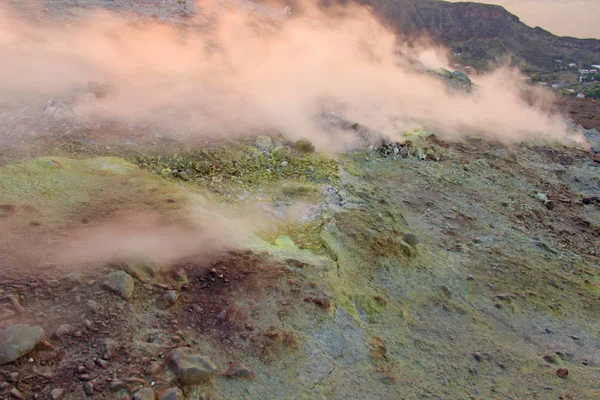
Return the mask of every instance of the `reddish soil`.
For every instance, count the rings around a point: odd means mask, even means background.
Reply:
[[[14,323],[26,323],[43,327],[48,342],[15,362],[2,366],[0,373],[0,398],[8,398],[11,390],[18,389],[25,398],[50,398],[50,392],[57,387],[65,390],[66,398],[85,399],[83,383],[92,382],[95,398],[112,399],[130,396],[142,386],[148,387],[154,381],[156,390],[177,385],[164,363],[165,357],[172,348],[207,342],[224,354],[270,356],[284,350],[292,351],[296,345],[295,333],[285,328],[285,315],[298,307],[308,307],[302,300],[303,291],[299,282],[291,279],[291,269],[284,264],[270,260],[266,255],[241,251],[225,253],[212,262],[183,262],[173,267],[170,273],[153,284],[143,284],[136,280],[133,298],[126,302],[100,285],[108,269],[82,277],[80,283],[66,279],[50,281],[35,277],[11,279],[5,275],[0,281],[1,329]],[[173,306],[163,310],[156,301],[167,290],[177,290],[181,296]],[[73,327],[70,333],[57,337],[56,330],[65,323]],[[104,342],[108,337],[116,342],[116,347],[109,352]],[[220,371],[227,367],[214,360]],[[121,390],[113,390],[115,386],[123,386]],[[160,366],[152,372],[150,366]]]
[[[569,118],[573,119],[574,122],[582,126],[586,129],[590,129],[594,128],[600,132],[600,101],[587,98],[581,99],[563,96],[558,99],[556,106]]]

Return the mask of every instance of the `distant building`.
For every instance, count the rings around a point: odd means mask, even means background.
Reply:
[[[596,69],[590,69],[589,73],[592,74],[594,74],[598,72],[598,70]]]
[[[570,67],[575,67],[578,65],[575,63],[571,63],[567,65]]]
[[[590,71],[589,69],[580,69],[579,71],[581,75],[588,75]]]
[[[576,97],[579,98],[583,99],[584,97],[585,99],[585,95],[581,93],[578,93]]]
[[[600,65],[592,65],[592,68],[600,69]]]
[[[575,90],[573,89],[566,89],[566,92],[571,93],[575,93]]]

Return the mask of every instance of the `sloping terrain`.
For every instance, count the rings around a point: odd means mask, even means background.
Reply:
[[[261,163],[277,162],[275,179],[251,178],[244,198],[227,171],[212,168],[184,176],[163,173],[165,167],[177,172],[182,159],[166,157],[154,177],[130,164],[110,158],[75,161],[57,157],[6,165],[1,171],[3,223],[9,224],[18,244],[36,236],[27,251],[5,237],[13,250],[5,253],[2,276],[3,328],[19,323],[42,326],[47,342],[17,361],[3,365],[3,395],[49,397],[52,390],[70,399],[86,398],[86,389],[95,398],[117,398],[147,387],[169,398],[163,390],[180,387],[188,398],[423,398],[596,398],[600,393],[595,383],[600,378],[597,313],[600,225],[598,160],[580,150],[544,144],[513,148],[476,139],[452,143],[416,136],[411,147],[389,144],[375,149],[352,152],[332,160],[338,168],[321,170],[319,157],[291,152],[284,165],[271,144]],[[115,215],[124,229],[111,231],[118,243],[142,232],[126,228],[128,211],[141,209],[169,216],[145,226],[146,230],[184,227],[185,236],[160,236],[165,248],[177,249],[180,241],[193,243],[155,269],[149,258],[112,264],[99,259],[56,264],[53,252],[43,253],[47,260],[32,274],[31,266],[14,269],[25,254],[34,258],[50,234],[54,246],[85,236],[80,229],[103,231]],[[263,221],[273,221],[254,232],[268,242],[238,228],[222,245],[209,251],[192,237],[202,237],[202,223],[196,227],[189,216],[199,194],[228,206],[221,220],[254,210],[258,198]],[[171,349],[189,347],[214,363],[217,369],[205,384],[181,384],[171,363]],[[107,152],[152,164],[144,154],[113,141],[87,146],[62,138],[61,150],[39,149],[64,156],[74,147],[78,158],[103,147]],[[105,282],[116,267],[136,277],[131,296],[120,297]],[[43,186],[47,181],[64,182],[56,198]],[[217,151],[235,152],[241,161],[246,151],[231,144]],[[290,211],[302,198],[306,205],[299,217]],[[241,369],[250,379],[226,377]],[[294,165],[305,165],[290,176],[285,171]],[[199,154],[186,156],[199,163],[205,155]],[[114,348],[107,354],[107,341]]]
[[[478,67],[485,67],[488,62],[497,60],[506,55],[513,55],[522,67],[534,67],[544,70],[553,69],[556,65],[556,59],[580,63],[594,63],[600,59],[600,41],[593,39],[580,39],[556,36],[539,27],[532,28],[521,22],[518,17],[510,13],[500,6],[470,2],[451,3],[437,0],[418,1],[414,0],[361,0],[360,3],[370,5],[376,14],[394,30],[400,33],[411,36],[426,33],[436,40],[449,46],[456,52],[461,53],[461,59]]]
[[[0,107],[0,397],[12,399],[466,399],[600,399],[600,275],[600,159],[587,146],[540,139],[507,144],[469,135],[449,137],[426,128],[403,130],[403,143],[389,141],[373,128],[324,110],[315,117],[325,135],[336,131],[341,139],[353,136],[354,148],[337,154],[318,151],[309,139],[291,140],[275,129],[224,136],[189,128],[154,126],[117,118],[89,118],[79,106],[119,95],[109,83],[78,84],[72,98],[9,99]],[[113,9],[136,20],[161,19],[176,24],[195,12],[189,2],[47,2],[39,17],[68,22],[89,6]],[[453,91],[471,92],[471,82],[464,74],[442,71],[431,75],[444,80]],[[151,109],[157,117],[173,115],[164,106]],[[19,4],[25,14],[33,11]]]

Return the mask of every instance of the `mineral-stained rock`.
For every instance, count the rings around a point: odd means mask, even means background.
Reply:
[[[178,388],[168,388],[158,393],[158,395],[157,399],[160,400],[182,400],[184,399],[183,392]]]
[[[208,358],[203,356],[189,348],[182,347],[173,350],[169,356],[169,365],[171,369],[177,377],[180,384],[185,385],[196,385],[209,379],[216,370],[215,365]]]
[[[44,336],[44,330],[40,327],[32,327],[26,324],[17,324],[0,331],[0,365],[6,364],[14,361],[33,350],[37,344],[43,340]]]
[[[126,272],[122,271],[116,271],[109,274],[106,278],[103,284],[104,288],[118,295],[126,300],[132,297],[134,286],[134,280]]]
[[[242,377],[252,379],[254,378],[254,372],[243,364],[238,362],[232,362],[229,366],[223,375],[230,377]]]

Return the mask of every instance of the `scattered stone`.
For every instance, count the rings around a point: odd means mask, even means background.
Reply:
[[[87,303],[87,307],[94,313],[98,313],[101,311],[101,307],[98,303],[93,300],[89,300]]]
[[[256,146],[262,149],[269,149],[272,145],[272,140],[270,137],[266,136],[258,136],[255,142]]]
[[[108,359],[113,356],[118,348],[119,347],[118,342],[113,339],[109,338],[106,338],[103,343],[103,349],[104,353],[103,358]]]
[[[222,310],[222,311],[218,313],[216,317],[217,321],[217,322],[222,323],[226,320],[227,316],[227,312],[226,310]]]
[[[420,243],[417,237],[413,234],[409,234],[411,233],[407,234],[404,234],[403,240],[405,242],[411,246],[416,247],[417,244]]]
[[[223,375],[230,377],[242,377],[250,379],[254,379],[254,371],[248,368],[244,364],[237,362],[232,362],[229,366]]]
[[[451,290],[445,285],[441,285],[440,288],[444,296],[448,298],[451,298]]]
[[[381,380],[384,384],[388,385],[392,385],[396,383],[396,378],[392,376],[385,376],[381,378]]]
[[[472,355],[475,360],[479,362],[482,361],[482,355],[478,352],[473,352]]]
[[[52,400],[62,400],[64,397],[64,393],[66,392],[62,389],[60,388],[56,388],[52,390],[50,394]]]
[[[98,358],[93,361],[97,364],[95,365],[97,365],[104,369],[106,369],[109,367],[110,363],[107,361],[103,359]]]
[[[468,275],[467,280],[468,281],[474,281],[475,277],[474,279],[473,275]]]
[[[329,309],[331,306],[331,300],[326,296],[322,296],[314,297],[311,296],[304,298],[304,301],[309,302],[311,302],[319,306],[320,308],[325,309]]]
[[[377,302],[384,306],[387,305],[388,302],[386,298],[380,295],[376,295],[374,298]]]
[[[546,362],[550,363],[555,364],[557,363],[557,359],[555,355],[553,354],[549,354],[551,355],[544,355],[543,358]]]
[[[47,279],[46,284],[49,288],[57,288],[60,284],[61,283],[57,280],[48,280]]]
[[[132,277],[123,271],[116,271],[109,274],[106,278],[102,286],[106,289],[118,295],[126,300],[130,299],[133,293],[134,287],[134,281]]]
[[[127,254],[121,255],[117,260],[112,262],[111,265],[116,268],[120,269],[143,283],[151,283],[161,271],[162,267],[160,263],[152,257],[140,251],[131,251]]]
[[[127,386],[125,382],[119,380],[115,380],[115,381],[110,382],[109,386],[109,390],[112,392],[116,392],[126,388]]]
[[[168,290],[162,295],[157,299],[157,306],[162,309],[166,309],[169,308],[175,304],[179,298],[179,295],[177,291],[173,290]]]
[[[303,138],[296,141],[293,145],[294,149],[295,149],[302,153],[311,153],[315,151],[315,147],[310,140],[306,139],[307,138]]]
[[[92,383],[88,381],[83,384],[83,389],[86,395],[92,395],[94,391],[94,387]]]
[[[67,324],[61,324],[56,330],[54,334],[58,338],[72,334],[75,330],[71,325]]]
[[[156,375],[160,373],[164,368],[164,363],[162,362],[156,361],[152,361],[144,371],[146,375]]]
[[[33,350],[44,338],[44,330],[40,327],[32,327],[26,324],[17,324],[0,331],[0,365],[6,364],[16,360]]]
[[[49,366],[40,366],[34,365],[33,368],[33,372],[38,375],[46,378],[50,379],[55,376],[54,375],[54,370]]]
[[[184,399],[183,392],[178,388],[169,388],[159,392],[157,399],[160,400],[182,400]]]
[[[216,368],[209,358],[203,356],[189,348],[182,347],[172,350],[169,356],[169,365],[171,369],[177,377],[180,384],[185,385],[196,385],[209,379],[216,370]]]
[[[152,400],[156,399],[154,391],[150,388],[143,388],[133,395],[133,400]]]
[[[560,377],[562,378],[566,378],[568,376],[569,372],[566,368],[560,368],[556,370],[556,374]]]
[[[20,400],[25,399],[25,397],[21,391],[20,391],[16,388],[12,388],[9,393],[12,398],[18,399]]]
[[[188,277],[186,272],[184,268],[180,268],[174,271],[173,271],[171,275],[174,280],[181,283],[187,283],[188,281]]]
[[[285,262],[291,267],[300,268],[304,268],[307,264],[299,260],[293,258],[290,258],[285,260]]]

